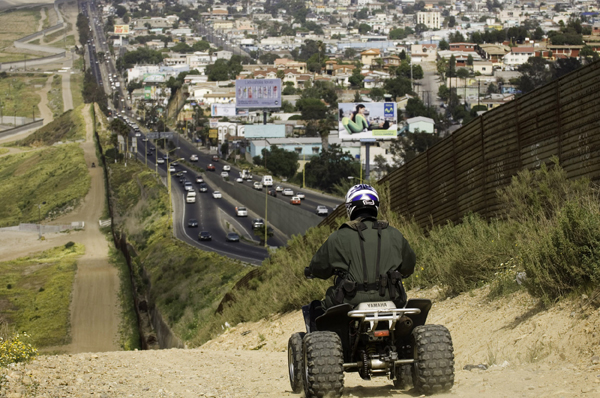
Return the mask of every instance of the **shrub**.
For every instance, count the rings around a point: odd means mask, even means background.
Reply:
[[[569,293],[588,286],[593,283],[597,284],[600,280],[600,254],[597,249],[600,245],[600,208],[595,200],[568,202],[552,217],[543,220],[536,224],[531,223],[526,227],[523,236],[527,236],[527,243],[522,250],[522,264],[527,274],[525,285],[530,293],[549,302]]]
[[[26,332],[21,334],[17,333],[8,338],[0,337],[0,367],[5,367],[12,363],[25,362],[34,358],[38,352],[32,345],[26,342],[29,338]]]

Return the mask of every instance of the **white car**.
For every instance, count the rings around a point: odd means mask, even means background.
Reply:
[[[305,199],[305,194],[301,192],[297,192],[296,195],[298,197],[301,199]]]
[[[243,178],[239,177],[237,179],[236,177],[236,182],[241,183],[245,182],[244,181]]]
[[[244,207],[236,207],[236,215],[239,217],[246,217],[247,215],[247,209]]]
[[[323,205],[318,205],[316,208],[316,214],[319,215],[328,215],[328,211],[329,212],[327,207]]]
[[[200,183],[204,182],[203,178],[201,176],[197,176],[196,179],[196,183]]]
[[[278,185],[277,187],[276,185],[276,192],[281,192],[283,191],[283,187]]]
[[[230,171],[231,169],[230,165],[224,165],[223,167],[223,171]]]
[[[198,159],[198,155],[194,154],[193,153],[190,157],[190,161],[193,162],[197,162],[199,158]]]
[[[222,198],[222,195],[220,191],[214,191],[212,195],[213,195],[213,198],[218,199],[218,198]]]
[[[254,182],[253,187],[254,189],[258,190],[262,190],[262,183],[260,182]]]
[[[194,191],[194,189],[192,183],[188,181],[187,180],[184,184],[184,190],[187,191]]]
[[[285,196],[294,196],[294,194],[293,190],[289,188],[285,188],[282,193]]]
[[[174,166],[170,166],[169,168],[169,172],[173,173],[177,171],[176,170]]]
[[[141,137],[141,133],[135,133],[135,137]]]
[[[156,161],[158,164],[164,164],[165,162],[166,161],[162,158],[157,158]]]
[[[228,178],[229,176],[228,172],[224,171],[221,172],[221,177],[224,178]]]
[[[144,142],[147,142],[148,140],[149,139],[145,137],[141,140]]]

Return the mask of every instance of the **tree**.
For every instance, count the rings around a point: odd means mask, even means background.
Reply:
[[[388,170],[388,166],[386,158],[383,155],[379,154],[381,155],[376,155],[374,158],[375,166],[375,170],[377,173],[379,177],[381,177],[383,173],[387,171]]]
[[[265,165],[268,170],[274,175],[284,177],[291,179],[296,173],[299,167],[298,158],[298,153],[294,151],[287,151],[274,145],[272,145],[269,150],[265,148],[261,151],[263,157],[256,156],[253,160],[256,165]],[[265,163],[265,157],[266,159],[266,164]]]
[[[458,78],[465,79],[470,76],[470,72],[468,69],[464,68],[459,68],[456,73],[456,75]]]
[[[446,102],[448,101],[450,94],[448,87],[444,84],[443,84],[441,85],[440,85],[438,90],[438,94],[437,94],[439,98]]]
[[[453,28],[456,24],[456,20],[454,16],[450,16],[449,15],[447,24],[449,28]]]
[[[518,69],[521,73],[517,86],[522,93],[527,93],[551,80],[551,73],[548,67],[548,61],[540,57],[530,57],[527,63],[520,65]]]
[[[117,7],[116,5],[115,11],[116,15],[120,18],[121,18],[127,13],[127,9],[123,6],[119,5]]]
[[[327,149],[323,149],[318,156],[314,156],[306,165],[306,182],[308,186],[328,192],[332,192],[335,184],[343,180],[347,180],[347,176],[358,176],[360,172],[360,164],[354,160],[349,152],[343,152],[339,144],[333,144]]]
[[[412,93],[412,85],[410,79],[403,76],[398,76],[393,79],[389,79],[385,81],[384,90],[388,93],[394,98],[401,97],[409,93]]]
[[[371,90],[369,94],[370,98],[375,102],[378,102],[383,101],[384,97],[384,93],[385,93],[383,89],[375,87],[376,88],[371,89]]]
[[[294,95],[296,92],[296,90],[293,82],[284,82],[285,86],[282,90],[282,95]]]
[[[301,113],[302,117],[302,120],[308,121],[311,120],[319,120],[325,118],[328,110],[327,106],[319,99],[315,98],[301,98],[296,102],[296,106]]]
[[[142,82],[138,82],[132,81],[127,86],[127,91],[129,92],[130,96],[134,90],[137,89],[144,87]]]
[[[467,60],[467,65],[469,66],[473,66],[474,60],[471,54],[469,54]]]
[[[365,34],[371,31],[371,29],[372,29],[370,25],[365,23],[361,23],[358,28],[360,34]]]
[[[497,86],[493,83],[490,83],[488,86],[487,90],[487,94],[495,94],[499,92],[499,90]]]
[[[600,58],[598,53],[591,48],[591,47],[587,45],[582,48],[580,52],[580,56],[585,58],[588,63],[592,61],[596,61]]]
[[[436,134],[421,132],[418,129],[413,132],[407,132],[403,135],[392,141],[390,147],[390,151],[393,156],[395,166],[398,167],[413,159],[434,145],[442,139]]]
[[[352,48],[349,47],[344,50],[344,58],[349,59],[353,59],[357,55],[357,51],[353,48]]]
[[[445,39],[441,39],[443,40],[440,40],[439,45],[438,43],[439,50],[449,50],[450,48],[449,44]]]
[[[362,87],[362,82],[363,84],[364,77],[361,73],[361,71],[359,68],[355,68],[354,70],[353,68],[352,74],[348,79],[348,80],[351,85],[351,87],[358,88]]]

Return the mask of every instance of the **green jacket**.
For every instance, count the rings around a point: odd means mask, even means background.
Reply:
[[[364,238],[363,244],[367,266],[367,273],[368,285],[379,282],[379,277],[376,273],[376,268],[378,245],[378,231],[376,222],[386,227],[381,229],[381,244],[379,272],[384,275],[389,271],[399,271],[403,278],[408,277],[413,273],[416,261],[416,255],[400,231],[393,227],[387,225],[387,222],[369,218],[365,219],[358,218],[342,225],[338,230],[331,234],[327,241],[322,245],[312,259],[309,267],[312,274],[317,278],[326,279],[334,275],[334,270],[343,270],[346,274],[346,279],[364,285],[364,273],[360,241],[359,228]],[[378,290],[367,290],[362,289],[356,289],[355,295],[345,295],[343,302],[354,304],[369,301],[385,301],[390,300],[389,290],[385,288],[385,293],[382,297]],[[328,289],[323,305],[326,309],[340,302],[336,298],[337,286],[333,286]]]

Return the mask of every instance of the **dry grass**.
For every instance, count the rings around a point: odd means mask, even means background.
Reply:
[[[35,9],[29,9],[9,11],[0,14],[0,49],[12,46],[13,42],[18,39],[37,31],[41,17],[38,7]]]

